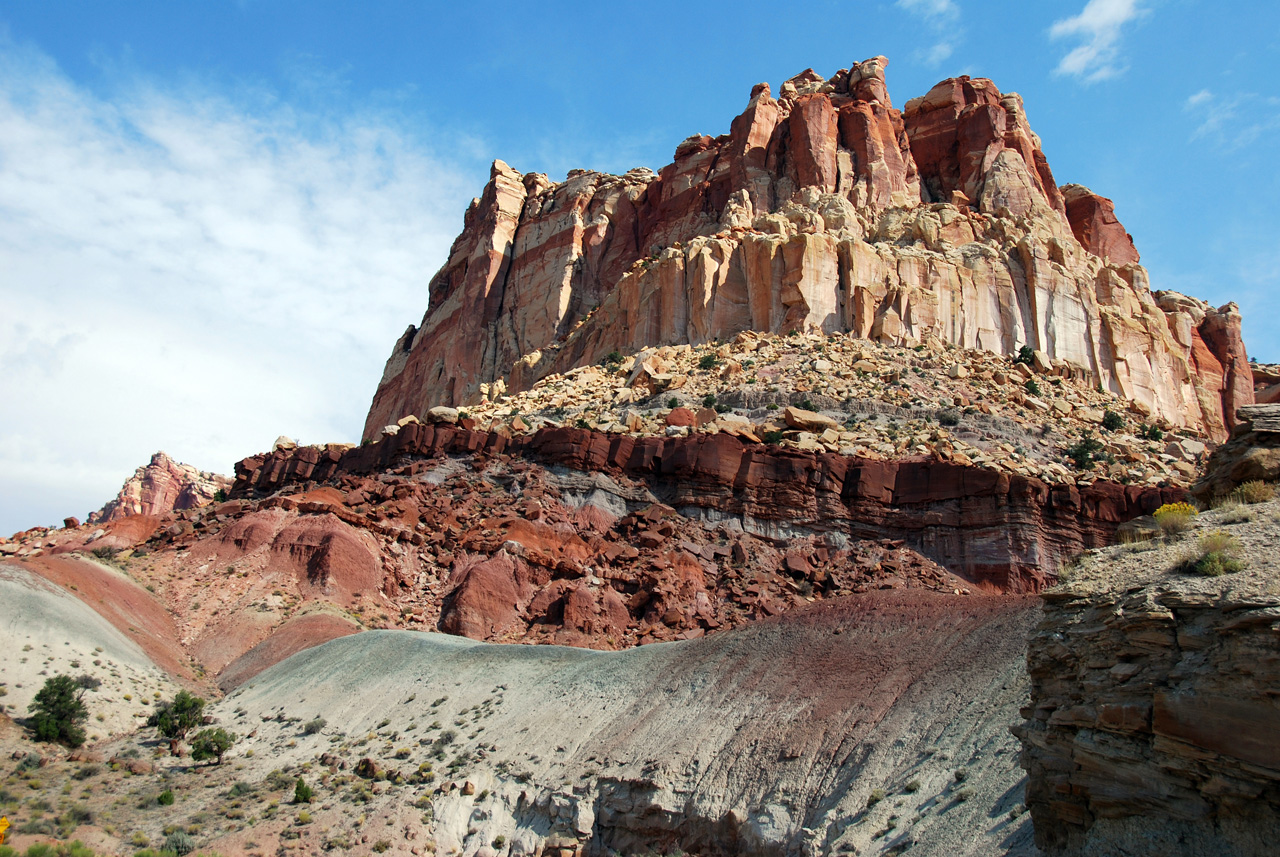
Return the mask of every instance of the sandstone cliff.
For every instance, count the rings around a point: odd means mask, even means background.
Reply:
[[[218,491],[229,490],[232,480],[222,475],[201,471],[191,465],[176,462],[162,451],[154,454],[148,464],[138,469],[124,484],[116,498],[108,502],[99,510],[90,514],[88,519],[90,523],[108,522],[134,515],[162,515],[170,511],[196,508],[212,501]]]
[[[726,135],[689,137],[659,174],[640,168],[618,177],[577,169],[561,184],[495,162],[489,184],[468,210],[447,262],[430,282],[430,306],[420,326],[410,327],[393,348],[366,422],[364,437],[374,438],[384,425],[439,405],[474,404],[620,350],[726,339],[743,330],[845,332],[886,343],[909,344],[932,340],[1008,355],[1028,344],[1159,418],[1221,440],[1233,424],[1236,407],[1253,401],[1253,380],[1240,337],[1240,317],[1233,303],[1219,309],[1176,293],[1152,292],[1136,251],[1108,200],[1074,184],[1059,189],[1017,94],[1002,94],[990,80],[961,77],[944,81],[900,111],[891,105],[884,83],[885,58],[877,57],[827,79],[809,70],[784,83],[777,98],[761,83]]]
[[[1280,708],[1275,698],[1280,672],[1276,646],[1280,600],[1274,557],[1280,503],[1201,515],[1198,529],[1173,545],[1124,545],[1086,558],[1068,585],[1044,593],[1044,620],[1030,641],[1027,663],[1033,686],[1024,724],[1016,730],[1023,742],[1022,766],[1028,771],[1027,804],[1034,820],[1037,844],[1049,855],[1255,855],[1274,854],[1280,826]],[[1247,568],[1218,578],[1200,578],[1175,571],[1198,533],[1230,533]]]

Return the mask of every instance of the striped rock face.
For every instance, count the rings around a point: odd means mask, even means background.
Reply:
[[[726,135],[689,137],[660,172],[639,169],[617,176],[576,169],[560,184],[495,161],[489,184],[471,205],[447,262],[431,281],[427,315],[396,343],[372,403],[364,434],[373,439],[383,426],[438,405],[474,405],[620,351],[731,338],[743,330],[840,332],[884,343],[912,345],[933,340],[1007,356],[1026,346],[1128,400],[1152,417],[1223,440],[1234,423],[1235,408],[1253,402],[1253,386],[1234,303],[1219,309],[1173,292],[1155,292],[1111,201],[1077,185],[1058,187],[1017,94],[1002,94],[989,79],[949,78],[898,111],[885,91],[883,56],[826,78],[809,70],[782,84],[777,98],[761,83]]]

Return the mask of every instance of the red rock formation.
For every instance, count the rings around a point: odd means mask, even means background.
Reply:
[[[1084,487],[1050,486],[1038,480],[932,460],[871,461],[826,454],[792,452],[745,442],[726,434],[668,438],[639,438],[558,427],[519,437],[442,426],[410,425],[382,442],[359,448],[281,450],[238,463],[235,496],[277,491],[291,483],[331,480],[341,474],[372,474],[408,456],[428,456],[440,453],[514,457],[589,473],[611,473],[641,482],[671,506],[716,519],[733,518],[749,529],[838,534],[838,538],[899,539],[949,569],[1006,592],[1036,591],[1049,581],[1062,559],[1083,549],[1109,543],[1118,524],[1181,497],[1183,492],[1098,482]],[[482,570],[495,598],[517,611],[528,599],[519,565],[503,560],[501,567]],[[490,597],[478,586],[476,594],[461,596],[464,603]],[[472,571],[462,568],[455,584],[465,585]],[[507,615],[495,608],[479,611],[487,617]],[[472,620],[460,616],[458,628],[473,627]],[[584,555],[569,559],[581,565]]]
[[[117,496],[87,518],[89,523],[109,522],[133,515],[161,515],[174,510],[197,508],[213,500],[215,493],[229,489],[231,481],[228,477],[201,471],[189,465],[175,462],[163,452],[156,452],[146,466],[138,468],[126,482]]]
[[[599,360],[611,351],[731,337],[742,330],[844,332],[889,343],[913,345],[931,337],[1008,356],[1028,344],[1158,417],[1219,439],[1227,435],[1224,400],[1244,405],[1249,391],[1233,370],[1203,371],[1190,331],[1162,315],[1126,234],[1106,200],[1079,188],[1070,214],[1017,95],[1001,93],[990,80],[962,77],[943,81],[900,113],[890,103],[884,83],[885,58],[876,57],[826,79],[809,69],[784,83],[776,100],[762,83],[725,136],[690,136],[660,173],[636,169],[621,177],[574,170],[562,184],[495,162],[490,183],[469,209],[447,262],[431,282],[429,312],[397,342],[369,411],[363,437],[371,440],[388,424],[440,404],[461,405],[527,388],[547,375]],[[1224,367],[1244,358],[1238,332],[1228,323],[1201,339]]]
[[[1133,244],[1132,236],[1128,234],[1115,215],[1113,201],[1094,193],[1081,185],[1069,184],[1062,188],[1068,218],[1073,234],[1084,248],[1095,255],[1118,265],[1139,263],[1139,254]]]

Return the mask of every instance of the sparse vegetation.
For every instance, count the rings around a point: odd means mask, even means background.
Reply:
[[[1266,502],[1275,499],[1276,494],[1274,486],[1259,480],[1255,480],[1243,483],[1232,493],[1231,497],[1244,504],[1251,505]]]
[[[1190,529],[1192,522],[1198,513],[1197,509],[1188,503],[1164,504],[1153,513],[1153,517],[1163,533],[1167,535],[1175,535]]]
[[[1239,544],[1235,537],[1225,532],[1218,531],[1205,534],[1199,538],[1197,550],[1182,563],[1181,568],[1182,572],[1208,577],[1216,577],[1241,571],[1245,567],[1243,562],[1238,558]]]
[[[1145,440],[1156,441],[1161,441],[1164,437],[1164,431],[1156,425],[1149,425],[1144,423],[1139,427],[1138,436]]]
[[[314,797],[314,792],[312,788],[307,785],[301,776],[296,781],[293,802],[296,804],[307,804],[311,803]]]
[[[1119,414],[1109,409],[1105,409],[1101,425],[1103,429],[1109,432],[1114,432],[1123,429],[1125,424],[1123,417]]]
[[[1103,460],[1105,446],[1087,430],[1082,433],[1079,441],[1066,450],[1066,455],[1078,470],[1091,470],[1098,461]]]
[[[323,730],[328,723],[323,717],[318,717],[304,724],[303,729],[304,734],[311,735],[317,734]]]

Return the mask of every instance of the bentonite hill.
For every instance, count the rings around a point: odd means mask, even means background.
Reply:
[[[879,56],[825,78],[809,69],[772,90],[760,83],[725,135],[688,137],[662,171],[572,172],[561,184],[498,163],[431,286],[425,318],[396,342],[366,419],[363,443],[300,446],[287,438],[237,464],[234,481],[155,455],[90,522],[0,539],[0,585],[14,610],[3,627],[2,804],[20,845],[77,838],[102,853],[129,854],[146,847],[253,857],[331,852],[428,855],[1267,854],[1280,833],[1280,654],[1277,650],[1280,423],[1276,369],[1248,363],[1237,309],[1154,288],[1110,200],[1078,185],[1057,185],[1020,98],[981,78],[952,78],[894,109]],[[51,674],[92,675],[87,743],[75,750],[33,741],[21,724],[40,683]],[[206,722],[237,737],[218,765],[194,764],[187,742],[162,740],[146,719],[182,687],[209,698]]]

